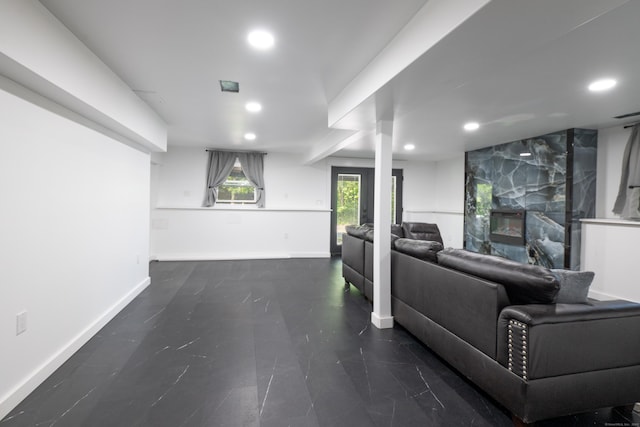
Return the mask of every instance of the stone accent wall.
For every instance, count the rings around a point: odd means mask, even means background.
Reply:
[[[580,219],[595,217],[596,164],[597,150],[597,130],[570,129],[529,139],[511,142],[466,153],[465,172],[465,248],[472,251],[503,256],[520,262],[541,265],[551,268],[567,268],[578,269],[580,264]],[[489,237],[489,213],[491,209],[526,210],[526,245],[511,245],[492,241]]]

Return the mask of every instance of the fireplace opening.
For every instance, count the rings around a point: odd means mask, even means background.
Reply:
[[[496,242],[513,245],[525,245],[525,210],[517,210],[497,209],[490,212],[490,236],[491,241]]]

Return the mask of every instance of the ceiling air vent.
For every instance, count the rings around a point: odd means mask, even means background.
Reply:
[[[617,116],[616,116],[612,118],[618,119],[622,119],[626,118],[640,115],[640,112],[633,112],[635,113],[630,113]]]
[[[239,84],[238,82],[223,80],[219,80],[222,93],[223,92],[231,92],[238,93],[239,91]]]

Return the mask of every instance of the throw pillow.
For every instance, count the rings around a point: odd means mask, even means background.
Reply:
[[[558,269],[552,269],[552,273],[556,276],[560,284],[560,288],[556,297],[555,303],[566,303],[570,304],[579,303],[583,304],[588,302],[588,291],[594,277],[594,272],[586,271],[577,271]]]

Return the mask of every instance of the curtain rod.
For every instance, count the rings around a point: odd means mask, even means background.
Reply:
[[[205,152],[216,151],[222,152],[241,153],[253,153],[257,154],[268,155],[268,153],[264,152],[253,151],[247,150],[227,150],[221,149],[207,148],[206,147]]]

